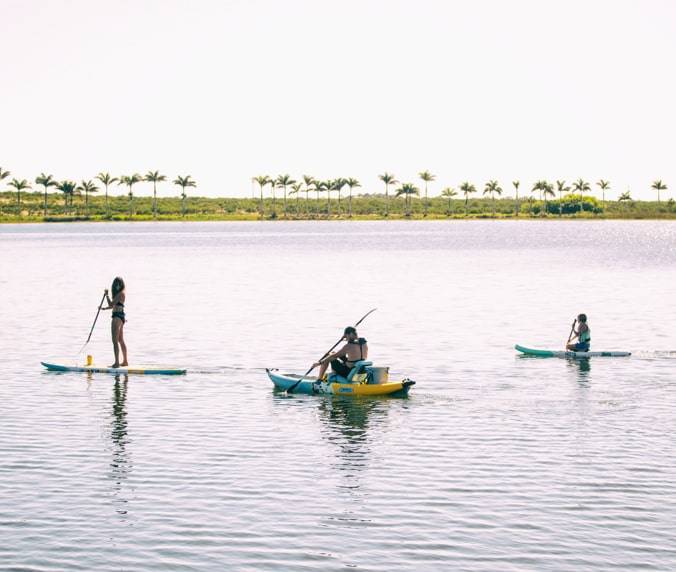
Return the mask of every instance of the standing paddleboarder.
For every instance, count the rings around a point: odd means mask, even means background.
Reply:
[[[591,334],[590,329],[587,323],[587,318],[586,314],[579,314],[573,326],[570,339],[566,346],[566,350],[581,352],[588,352],[590,349]],[[576,338],[578,338],[578,342],[571,342]]]
[[[124,339],[123,332],[126,319],[124,309],[124,303],[126,299],[125,284],[121,277],[116,277],[113,281],[111,289],[112,293],[112,300],[107,289],[103,292],[109,307],[101,308],[104,310],[112,310],[112,315],[111,330],[115,361],[111,368],[125,367],[128,366],[127,349]],[[123,361],[120,365],[119,358],[119,351],[121,347],[123,357]]]

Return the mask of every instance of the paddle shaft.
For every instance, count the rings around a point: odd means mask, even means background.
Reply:
[[[78,355],[79,355],[89,342],[93,333],[96,324],[102,307],[104,301],[106,296],[106,295],[105,291],[104,294],[98,307],[98,309],[96,314],[95,319],[90,330],[87,340],[78,353]]]
[[[568,339],[567,343],[570,343],[571,340],[574,332],[576,321],[577,323],[577,319],[575,319],[572,324],[570,333]]]
[[[311,372],[315,368],[314,364],[299,380],[286,390],[287,393],[291,393]],[[343,336],[317,361],[320,361],[327,357],[343,340],[345,336]],[[366,313],[354,326],[355,329],[368,315],[374,312],[378,308],[375,308]]]

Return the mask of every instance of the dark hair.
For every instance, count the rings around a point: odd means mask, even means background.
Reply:
[[[358,334],[356,328],[349,326],[344,329],[344,335]]]
[[[125,289],[125,284],[122,278],[120,277],[115,277],[112,284],[111,290],[113,298],[115,298],[118,294],[120,292]]]
[[[586,314],[579,314],[578,319],[581,322],[585,323],[587,322],[587,318]]]

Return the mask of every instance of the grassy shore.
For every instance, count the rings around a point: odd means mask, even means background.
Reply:
[[[410,216],[406,216],[402,199],[385,199],[384,195],[361,195],[352,198],[351,209],[347,198],[332,198],[330,205],[326,199],[292,199],[287,201],[285,209],[283,200],[267,198],[262,202],[256,198],[221,198],[191,197],[184,203],[177,197],[157,198],[157,217],[153,216],[152,197],[135,197],[133,203],[125,196],[109,197],[108,208],[103,196],[89,197],[85,204],[85,197],[75,197],[72,205],[65,206],[62,194],[48,193],[46,216],[43,192],[22,192],[20,205],[15,192],[1,192],[0,197],[0,223],[30,222],[186,220],[198,221],[277,220],[328,220],[345,219],[368,220],[424,218],[433,220],[474,218],[549,219],[676,219],[676,205],[673,200],[663,201],[602,202],[594,197],[569,195],[562,201],[554,200],[546,202],[527,199],[517,201],[513,198],[503,198],[493,201],[487,198],[471,199],[466,204],[463,199],[448,200],[440,197],[430,198],[426,217],[424,199],[413,199]]]

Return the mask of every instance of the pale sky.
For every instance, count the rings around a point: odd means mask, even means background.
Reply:
[[[199,183],[195,195],[249,196],[252,175],[309,174],[319,178],[356,177],[366,192],[383,189],[376,176],[387,169],[401,181],[418,183],[417,172],[428,169],[437,176],[431,194],[469,179],[478,186],[495,177],[511,195],[511,181],[518,178],[529,189],[535,179],[610,179],[612,198],[629,188],[635,198],[655,197],[649,183],[660,177],[670,186],[664,197],[676,196],[676,156],[673,140],[676,129],[676,2],[665,0],[339,0],[121,1],[77,0],[0,0],[0,110],[0,167],[31,181],[43,170],[60,179],[92,178],[101,170],[117,175],[158,169],[171,178],[190,173]],[[179,190],[165,183],[159,194],[176,195]],[[135,187],[140,195],[151,190],[149,184]]]

